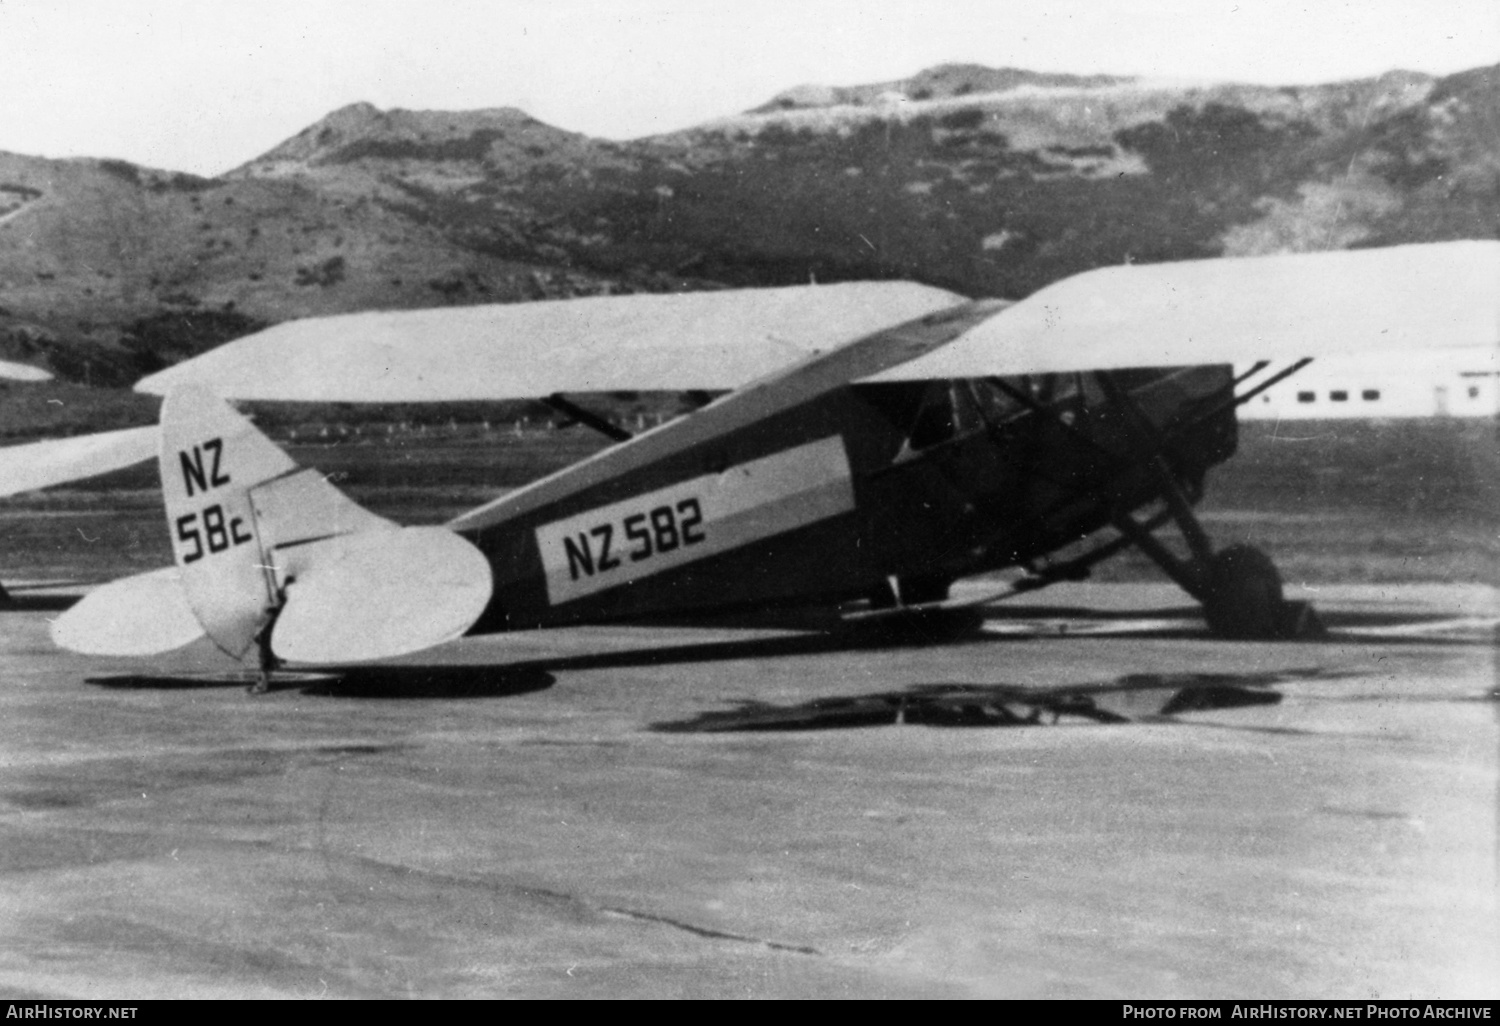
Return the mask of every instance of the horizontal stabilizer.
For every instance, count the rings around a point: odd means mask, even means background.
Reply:
[[[159,432],[155,425],[0,448],[0,496],[21,493],[107,473],[156,458]]]
[[[871,377],[868,381],[937,380],[1153,367],[1206,365],[1387,352],[1415,355],[1427,351],[1500,345],[1500,241],[1459,241],[1373,249],[1130,265],[1093,270],[1056,283],[976,324],[943,347]]]
[[[804,359],[901,323],[963,303],[964,296],[909,282],[861,282],[818,286],[599,297],[515,304],[353,314],[288,322],[235,341],[141,380],[136,390],[162,395],[182,384],[203,384],[226,398],[295,401],[396,402],[536,398],[563,392],[730,390]]]
[[[180,569],[171,567],[110,582],[92,591],[53,622],[51,632],[54,642],[62,648],[90,655],[141,656],[157,654],[184,646],[203,636],[204,631],[192,609],[180,581]]]
[[[491,570],[484,556],[465,539],[441,527],[414,527],[349,534],[283,550],[286,601],[273,626],[270,646],[278,657],[292,662],[328,665],[386,658],[431,647],[462,636],[486,609],[492,590]]]

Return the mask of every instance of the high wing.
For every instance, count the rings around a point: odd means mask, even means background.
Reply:
[[[964,296],[910,282],[862,282],[820,286],[600,297],[518,304],[352,314],[284,323],[236,341],[141,380],[137,390],[163,395],[180,384],[201,384],[226,397],[249,400],[403,402],[537,398],[567,392],[732,390],[812,355],[834,349],[887,328],[967,302]]]
[[[16,494],[105,473],[151,459],[156,449],[156,427],[148,427],[18,445],[0,448],[0,497]],[[0,360],[0,379],[33,382],[51,380],[50,372],[30,365]]]
[[[538,398],[564,393],[634,390],[731,391],[813,357],[847,347],[867,350],[870,358],[839,362],[855,381],[950,379],[1287,359],[1347,354],[1465,348],[1500,344],[1500,241],[1463,241],[1363,250],[1111,267],[1084,273],[1049,286],[1019,303],[969,302],[954,293],[908,282],[875,282],[662,295],[637,295],[460,308],[355,314],[290,322],[238,340],[142,380],[137,389],[161,395],[182,384],[204,385],[225,398],[294,401],[388,402]],[[97,474],[152,457],[154,427],[0,450],[0,496]]]
[[[48,487],[69,481],[103,474],[154,458],[157,452],[159,431],[155,425],[82,436],[50,440],[0,448],[0,497]]]
[[[890,358],[883,368],[865,367],[864,381],[946,379],[1228,363],[1366,353],[1494,346],[1500,341],[1500,241],[1462,241],[1351,251],[1204,260],[1103,268],[1065,279],[1017,303],[967,302],[953,293],[907,282],[874,282],[681,294],[604,297],[523,304],[357,314],[289,322],[234,342],[141,380],[137,389],[161,395],[180,384],[206,385],[222,396],[240,399],[376,402],[537,398],[560,393],[629,390],[728,391],[850,342],[883,350]],[[905,348],[876,342],[889,331],[911,340]]]
[[[10,361],[0,360],[0,379],[6,379],[24,381],[43,381],[51,379],[52,375],[43,369],[29,365]]]
[[[1383,352],[1418,354],[1428,350],[1494,346],[1500,342],[1500,241],[1465,241],[1374,249],[1111,267],[1088,272],[1057,282],[977,323],[943,347],[866,379],[873,381],[948,379],[1230,363]]]
[[[966,303],[964,296],[904,281],[679,294],[607,297],[522,304],[354,314],[289,322],[230,343],[140,381],[137,390],[164,395],[183,383],[205,385],[222,397],[246,400],[388,402],[539,398],[566,391],[669,390],[728,391],[819,352],[831,350],[894,325]],[[158,428],[147,427],[0,449],[0,497],[116,470],[156,457]],[[18,364],[0,363],[0,376],[47,375]]]

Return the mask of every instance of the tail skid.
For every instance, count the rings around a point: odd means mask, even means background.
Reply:
[[[315,471],[302,468],[226,403],[201,388],[173,391],[162,408],[160,471],[176,569],[124,579],[93,592],[54,624],[53,636],[61,646],[94,654],[136,655],[167,651],[205,634],[225,653],[238,659],[257,647],[263,663],[280,660],[319,664],[358,662],[420,650],[461,636],[487,606],[493,584],[487,560],[471,544],[443,527],[403,528],[360,507]],[[140,610],[173,611],[157,625]]]

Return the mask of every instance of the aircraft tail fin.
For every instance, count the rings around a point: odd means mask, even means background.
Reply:
[[[172,548],[188,603],[211,640],[230,656],[241,658],[251,647],[277,607],[279,586],[271,557],[277,524],[259,520],[251,497],[257,489],[298,474],[296,462],[221,399],[202,388],[189,388],[170,393],[161,410],[160,476]]]
[[[209,639],[230,656],[242,659],[269,629],[269,650],[280,659],[312,663],[356,662],[423,649],[461,635],[484,612],[492,585],[487,559],[465,540],[445,528],[403,528],[362,508],[314,470],[302,468],[243,416],[206,389],[191,387],[172,391],[162,406],[160,472],[178,582],[187,606]],[[130,640],[110,638],[85,608],[58,640],[67,647],[94,652],[112,650],[126,655]]]

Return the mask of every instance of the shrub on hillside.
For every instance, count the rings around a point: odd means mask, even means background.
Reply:
[[[231,309],[185,309],[181,310],[164,310],[131,322],[120,336],[119,342],[131,355],[131,364],[137,374],[150,373],[234,339],[266,327],[266,323]]]
[[[344,256],[334,256],[314,266],[304,266],[297,268],[294,280],[298,286],[310,286],[329,287],[343,281],[346,276],[347,267]]]
[[[126,161],[114,159],[104,159],[97,161],[99,169],[111,175],[134,185],[140,185],[139,169],[134,165]]]
[[[970,130],[979,128],[986,121],[986,114],[982,109],[971,107],[954,111],[942,116],[938,122],[941,127],[953,130]]]

